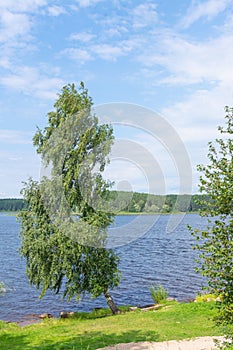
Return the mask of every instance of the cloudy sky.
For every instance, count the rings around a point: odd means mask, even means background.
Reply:
[[[119,103],[125,112],[129,103],[134,110],[135,106],[155,113],[154,123],[152,115],[134,119],[133,115],[129,116],[130,125],[124,122],[128,117],[109,116],[116,130],[116,138],[121,144],[106,175],[120,184],[119,188],[147,191],[149,187],[155,190],[152,182],[160,183],[165,193],[181,193],[180,185],[184,178],[191,174],[181,174],[180,169],[188,167],[187,154],[190,160],[193,176],[191,180],[193,191],[197,191],[198,174],[196,174],[196,165],[207,161],[207,143],[217,136],[217,126],[224,123],[224,106],[233,104],[233,0],[72,0],[0,0],[0,188],[0,198],[9,197],[19,197],[22,184],[30,176],[38,179],[40,172],[40,162],[33,148],[31,140],[37,126],[43,128],[47,123],[46,115],[53,107],[57,94],[64,85],[70,82],[78,83],[83,80],[96,106],[110,106],[107,112],[111,114],[112,103]],[[155,174],[152,169],[143,165],[143,159],[149,162],[153,158]],[[171,130],[165,136],[160,134],[161,124]],[[133,152],[124,154],[125,144]],[[183,166],[180,161],[185,158]],[[137,150],[138,158],[134,158]]]

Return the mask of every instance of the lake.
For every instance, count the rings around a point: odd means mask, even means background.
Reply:
[[[161,283],[169,292],[169,296],[182,300],[187,300],[193,298],[200,291],[203,281],[202,277],[194,272],[196,252],[192,247],[195,241],[187,229],[187,224],[200,228],[206,226],[206,219],[200,217],[196,214],[187,214],[183,217],[175,215],[177,223],[172,230],[166,230],[171,219],[171,215],[145,216],[140,218],[136,216],[117,216],[110,233],[113,237],[118,232],[122,232],[125,236],[129,235],[130,239],[120,237],[118,242],[110,243],[121,257],[120,269],[122,273],[122,279],[120,285],[111,293],[118,305],[144,305],[153,303],[149,289],[151,284]],[[6,285],[6,293],[0,295],[0,320],[17,321],[21,320],[28,314],[50,313],[55,316],[59,315],[60,311],[89,311],[96,307],[106,307],[105,299],[101,297],[96,299],[85,298],[84,300],[67,302],[61,300],[60,294],[55,296],[49,291],[41,301],[38,297],[40,292],[29,285],[25,272],[25,264],[18,254],[20,243],[19,237],[20,223],[16,221],[16,217],[0,212],[0,280]],[[131,232],[135,232],[134,237]]]

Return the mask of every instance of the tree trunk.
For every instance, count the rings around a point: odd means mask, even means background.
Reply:
[[[107,290],[104,294],[105,297],[108,305],[111,310],[113,314],[119,314],[120,312],[120,311],[116,305],[113,299],[108,291]]]

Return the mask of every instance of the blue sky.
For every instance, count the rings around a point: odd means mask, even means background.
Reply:
[[[78,83],[83,80],[96,105],[110,104],[117,102],[142,106],[155,112],[168,123],[180,138],[189,156],[193,173],[192,182],[193,193],[197,191],[198,176],[195,165],[207,162],[207,142],[217,137],[217,126],[224,123],[224,105],[232,105],[233,87],[233,0],[170,0],[66,0],[0,0],[0,198],[9,197],[19,197],[22,184],[30,176],[37,179],[40,173],[40,162],[32,145],[31,140],[37,125],[42,128],[47,124],[46,114],[52,109],[57,94],[64,85],[70,82]],[[179,174],[177,163],[180,154],[172,158],[171,152],[150,133],[150,125],[144,130],[138,126],[137,122],[131,120],[131,127],[123,125],[116,126],[116,138],[133,142],[153,157],[160,171],[154,175],[162,174],[165,193],[180,193]],[[147,183],[153,176],[150,170],[143,169],[142,162],[143,157],[137,162],[133,156],[125,156],[122,148],[113,160],[112,166],[105,174],[123,187],[141,191],[148,191]],[[115,126],[118,120],[112,120]]]

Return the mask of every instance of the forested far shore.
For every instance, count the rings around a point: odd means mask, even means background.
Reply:
[[[0,199],[0,211],[12,211],[10,212],[18,211],[24,208],[24,203],[23,199],[15,198],[3,198],[5,199]]]
[[[179,195],[175,194],[159,195],[149,194],[136,192],[114,191],[109,192],[109,198],[110,208],[112,208],[115,213],[119,212],[124,213],[164,213],[187,212],[197,212],[200,208],[205,206],[205,203],[209,201],[208,196],[204,195],[197,194],[193,195]],[[0,211],[18,211],[24,209],[24,200],[17,198],[5,198],[0,200]]]
[[[130,213],[159,213],[192,212],[197,212],[201,208],[205,208],[205,203],[209,201],[209,196],[197,194],[193,195],[188,195],[186,194],[182,195],[172,194],[162,195],[158,195],[135,192],[115,191],[110,191],[110,199],[111,205],[115,211]]]

